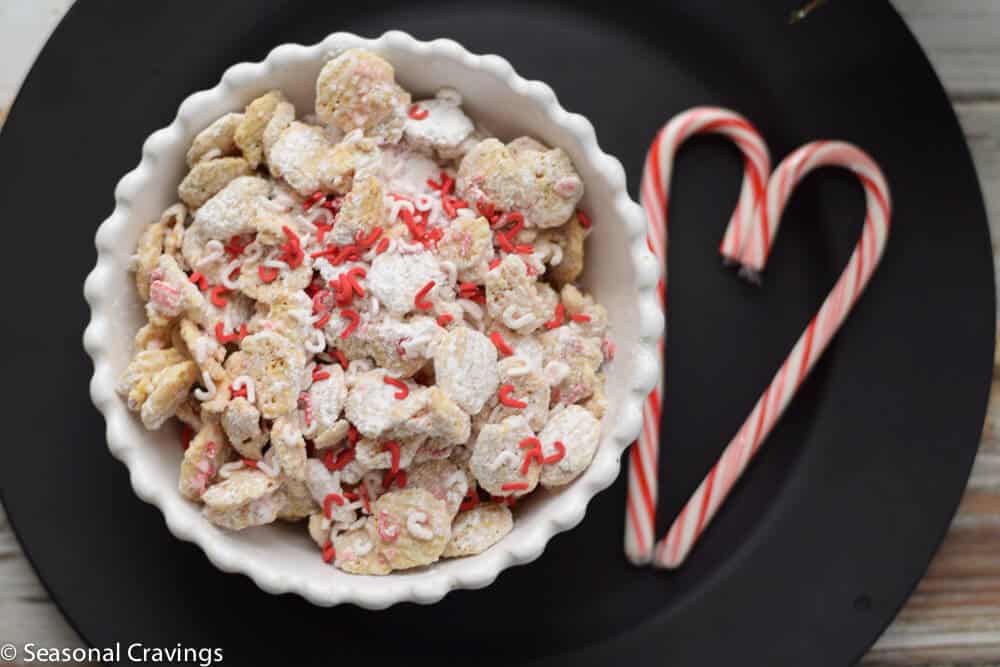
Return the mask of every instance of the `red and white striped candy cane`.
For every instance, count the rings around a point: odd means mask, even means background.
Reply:
[[[753,227],[753,214],[763,196],[770,165],[769,152],[762,138],[747,120],[734,112],[712,107],[697,107],[680,114],[667,123],[656,136],[645,161],[640,197],[648,218],[648,240],[651,251],[664,263],[666,259],[666,240],[668,195],[674,158],[679,146],[688,138],[696,134],[719,133],[731,139],[744,154],[744,174],[739,201],[728,226],[720,248],[724,256],[733,261],[738,260],[740,248],[747,243],[745,237]],[[643,408],[643,431],[631,450],[628,500],[625,535],[626,553],[631,561],[637,564],[649,562],[653,557],[657,479],[658,437],[663,375]],[[659,284],[659,295],[665,309],[665,278]],[[662,361],[664,342],[662,338],[657,349]]]
[[[657,544],[654,565],[672,569],[682,564],[690,551],[729,493],[845,319],[872,275],[882,255],[890,227],[891,207],[889,189],[879,167],[866,153],[848,143],[819,141],[805,145],[791,154],[777,167],[768,184],[766,208],[758,212],[751,238],[762,238],[767,225],[773,222],[772,234],[795,187],[812,170],[825,166],[839,166],[853,171],[859,178],[865,190],[867,212],[861,237],[839,279],[734,438],[683,508],[663,540]],[[745,258],[744,268],[759,270],[767,259],[769,246],[764,244]]]

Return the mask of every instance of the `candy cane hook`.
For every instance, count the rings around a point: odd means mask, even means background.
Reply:
[[[679,147],[685,140],[696,134],[717,133],[729,137],[744,155],[744,174],[739,200],[719,249],[727,259],[738,262],[740,249],[748,243],[746,237],[756,227],[754,213],[761,204],[770,167],[769,151],[760,135],[746,119],[732,111],[711,107],[696,107],[677,116],[665,125],[656,136],[645,161],[640,197],[647,215],[649,247],[661,262],[666,261],[666,242],[668,195],[674,158]],[[628,498],[625,535],[626,554],[634,564],[648,563],[653,557],[657,480],[658,436],[662,388],[662,375],[643,407],[643,429],[637,441],[631,448]],[[659,295],[665,310],[665,278],[659,284]],[[658,353],[662,362],[664,340],[660,338]]]
[[[732,489],[843,322],[871,277],[882,255],[890,228],[891,207],[889,189],[879,167],[868,155],[853,145],[841,142],[813,142],[790,154],[777,168],[768,183],[765,206],[756,215],[751,229],[749,252],[740,259],[746,269],[761,270],[769,255],[769,244],[758,241],[768,238],[772,239],[781,215],[794,189],[808,173],[822,166],[837,166],[851,170],[857,175],[865,191],[867,211],[861,236],[844,271],[735,436],[716,463],[687,502],[665,537],[656,547],[654,565],[666,568],[675,568],[682,564],[692,548]]]

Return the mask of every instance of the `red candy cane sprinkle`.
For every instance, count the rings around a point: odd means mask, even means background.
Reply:
[[[322,558],[325,563],[329,563],[333,561],[336,557],[336,553],[335,549],[332,544],[332,542],[328,540],[322,548]]]
[[[592,318],[588,315],[580,313],[582,314],[573,314],[569,317],[572,321],[582,323],[590,322]]]
[[[241,324],[239,331],[233,334],[224,334],[224,323],[220,321],[216,323],[215,330],[216,338],[220,343],[225,344],[232,342],[237,342],[242,341],[247,334],[247,326],[245,323]]]
[[[316,236],[316,244],[322,244],[325,238],[325,235],[333,229],[333,224],[325,224],[318,221],[314,223],[317,231]]]
[[[562,325],[564,320],[565,310],[564,305],[560,303],[556,305],[554,319],[544,323],[544,327],[547,329],[553,329]]]
[[[207,280],[201,272],[196,271],[191,274],[189,278],[190,282],[198,286],[201,291],[204,291],[208,286]]]
[[[281,246],[282,254],[279,259],[287,263],[291,269],[295,269],[302,265],[304,258],[304,253],[301,247],[301,242],[296,233],[287,226],[283,226],[282,229],[288,240],[286,243]]]
[[[331,377],[330,373],[326,371],[314,370],[312,377],[313,383],[328,379]]]
[[[400,445],[395,441],[388,441],[382,445],[382,452],[388,451],[390,454],[390,473],[394,475],[399,472],[401,454]]]
[[[455,319],[451,314],[445,313],[437,317],[436,322],[439,326],[444,327]]]
[[[210,291],[210,300],[212,304],[220,308],[224,307],[228,301],[224,298],[224,294],[228,294],[228,290],[222,285],[213,287]]]
[[[376,254],[381,254],[385,252],[388,248],[390,241],[387,237],[383,237],[379,242],[376,248]]]
[[[316,191],[306,199],[303,204],[303,209],[308,210],[321,200],[325,199],[325,194],[321,191]]]
[[[242,463],[247,467],[253,469],[258,469],[258,462],[255,460],[247,458],[243,458]]]
[[[592,224],[589,216],[579,209],[578,208],[576,212],[579,223],[585,229],[590,229]]]
[[[332,451],[326,454],[330,457],[330,461],[324,461],[328,470],[333,471],[341,470],[354,460],[356,456],[356,449],[353,447],[349,447],[340,451],[336,458],[332,458]]]
[[[500,332],[494,331],[489,336],[497,349],[505,356],[509,356],[514,354],[514,350],[507,344]]]
[[[532,461],[536,461],[541,465],[544,461],[544,457],[540,440],[535,437],[526,437],[519,444],[520,449],[527,449],[521,468],[521,472],[522,476],[527,475]]]
[[[460,511],[467,511],[472,509],[479,504],[479,497],[475,488],[469,487],[463,500],[459,507]]]
[[[357,328],[360,322],[360,314],[356,311],[349,309],[344,309],[340,311],[340,316],[350,320],[349,324],[346,326],[340,334],[340,338],[345,339]]]
[[[314,328],[321,329],[325,326],[331,317],[331,312],[326,312],[313,324]]]
[[[520,409],[527,407],[527,403],[516,399],[509,395],[514,391],[514,386],[511,384],[503,384],[499,390],[499,399],[502,404],[508,407]]]
[[[521,491],[528,490],[530,487],[529,483],[525,482],[513,482],[511,483],[504,484],[500,487],[502,491]]]
[[[346,279],[350,286],[359,297],[363,297],[365,293],[363,289],[357,281],[357,277],[366,278],[367,274],[365,269],[361,267],[354,267],[347,272]]]
[[[390,385],[400,390],[394,393],[394,397],[399,400],[407,398],[409,391],[408,386],[403,382],[396,378],[386,375],[384,379],[385,384]]]
[[[363,506],[363,511],[368,514],[371,514],[372,512],[369,501],[367,486],[362,482],[358,487],[359,495],[361,499]]]
[[[270,283],[276,280],[279,274],[279,269],[272,267],[267,267],[262,265],[258,267],[258,274],[261,281],[265,283]]]
[[[452,195],[442,195],[442,208],[450,219],[454,219],[457,217],[459,209],[469,208],[469,203]]]
[[[243,243],[239,235],[234,235],[224,247],[224,250],[231,261],[242,255],[249,243]]]
[[[334,355],[341,366],[345,370],[347,370],[349,365],[345,355],[341,350],[337,349],[338,350],[334,350]]]
[[[186,451],[190,445],[190,442],[194,435],[194,431],[189,425],[184,425],[182,430],[181,439],[183,450]]]
[[[492,270],[498,267],[502,261],[500,257],[496,257],[490,262],[489,266],[489,270]]]
[[[349,427],[347,438],[351,444],[356,444],[359,439],[359,434],[355,426],[352,423]]]
[[[417,308],[423,310],[431,310],[433,307],[433,303],[425,299],[426,295],[433,289],[436,284],[435,281],[431,280],[418,291],[414,299],[414,303]]]
[[[327,519],[331,519],[332,509],[332,505],[335,504],[339,507],[345,505],[345,499],[340,494],[332,493],[325,496],[323,502],[323,511]]]
[[[556,440],[553,444],[557,451],[552,455],[541,460],[545,464],[555,464],[564,458],[566,451],[564,444],[560,441]]]
[[[383,232],[383,228],[379,226],[371,230],[368,236],[364,236],[362,231],[358,232],[355,239],[357,246],[358,246],[364,249],[370,248],[381,236]]]
[[[409,108],[408,112],[408,116],[412,119],[417,120],[422,120],[426,118],[429,114],[428,110],[421,107],[417,104],[412,104]]]
[[[247,386],[242,386],[238,389],[234,391],[231,384],[229,388],[230,390],[231,398],[235,398],[240,397],[247,398]]]

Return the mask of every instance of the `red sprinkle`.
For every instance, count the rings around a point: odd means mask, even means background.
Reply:
[[[230,334],[228,335],[224,333],[224,325],[222,321],[216,323],[215,330],[216,338],[220,343],[224,344],[235,341],[237,342],[242,341],[247,334],[247,327],[245,323],[242,324],[238,333]]]
[[[444,327],[455,319],[451,314],[445,313],[437,317],[436,322],[439,326]]]
[[[409,117],[415,120],[423,120],[429,115],[429,111],[420,107],[418,104],[412,104],[409,109],[408,114]]]
[[[388,248],[390,241],[386,236],[380,240],[376,248],[376,254],[381,254],[385,252]]]
[[[495,236],[495,239],[502,250],[508,253],[515,253],[515,248],[505,233],[498,232]]]
[[[356,444],[359,439],[359,434],[355,426],[352,423],[349,427],[347,438],[352,444]]]
[[[387,375],[384,378],[384,382],[389,385],[396,387],[399,391],[395,392],[393,396],[397,399],[402,400],[408,396],[409,392],[408,386],[404,382]]]
[[[451,195],[442,195],[442,208],[451,220],[457,217],[459,208],[460,209],[470,208],[468,202]]]
[[[308,210],[318,202],[325,198],[325,194],[321,191],[316,191],[306,199],[303,205],[303,210]]]
[[[258,462],[255,460],[246,458],[242,458],[242,463],[247,467],[253,469],[258,469]]]
[[[340,316],[350,320],[350,322],[343,330],[340,334],[340,338],[345,339],[356,329],[360,321],[360,316],[358,312],[350,309],[344,309],[340,311]]]
[[[522,244],[514,246],[514,251],[518,254],[530,254],[534,253],[534,247],[529,244]]]
[[[365,269],[361,267],[354,267],[347,272],[346,279],[351,287],[359,297],[363,297],[365,293],[363,289],[357,281],[357,277],[366,278],[367,274]]]
[[[481,215],[487,219],[491,226],[495,225],[500,218],[501,214],[496,211],[496,207],[493,203],[485,202],[483,199],[476,203],[476,209]]]
[[[565,455],[566,450],[564,444],[558,440],[553,443],[557,451],[552,455],[543,459],[542,462],[546,464],[553,464],[559,462]]]
[[[451,192],[454,188],[455,182],[444,170],[439,173],[440,183],[437,182],[432,179],[427,179],[428,186],[435,190],[439,190],[443,196]]]
[[[235,280],[239,278],[241,274],[241,267],[236,267],[228,276],[229,280]]]
[[[490,262],[489,266],[489,270],[492,270],[496,268],[502,262],[501,258],[497,257]]]
[[[331,312],[325,312],[320,318],[320,319],[315,322],[313,326],[318,329],[320,329],[324,327],[331,317]]]
[[[316,382],[328,379],[331,377],[330,373],[326,371],[314,370],[312,377],[312,381]]]
[[[423,287],[418,291],[414,299],[414,303],[417,308],[423,310],[430,310],[433,306],[432,302],[424,300],[424,298],[436,284],[435,281],[431,280]]]
[[[354,460],[357,451],[352,447],[348,447],[340,451],[338,455],[334,458],[332,450],[325,453],[323,461],[328,470],[333,471],[341,470]]]
[[[579,222],[583,228],[588,229],[590,228],[592,224],[590,218],[582,210],[578,209],[576,211]]]
[[[212,288],[210,292],[210,300],[212,304],[220,308],[224,307],[228,301],[223,296],[229,292],[225,287],[220,285]]]
[[[373,229],[366,238],[361,230],[356,234],[356,244],[365,250],[375,244],[375,243],[383,233],[383,228],[379,226]]]
[[[262,282],[266,283],[270,283],[277,279],[279,273],[279,269],[272,267],[266,267],[262,265],[258,267],[258,273]]]
[[[322,558],[324,562],[329,563],[333,561],[336,557],[336,553],[335,549],[330,541],[327,541],[322,549]]]
[[[184,425],[181,436],[183,450],[187,450],[194,435],[194,431],[189,425]]]
[[[325,238],[326,233],[327,233],[333,229],[333,224],[325,224],[318,221],[314,223],[317,231],[316,240],[317,244],[322,244]]]
[[[395,441],[388,441],[382,445],[382,451],[389,451],[390,455],[390,472],[393,476],[400,471],[400,463],[401,453],[399,444]]]
[[[479,503],[479,497],[477,491],[471,487],[467,489],[464,499],[459,508],[462,511],[466,511],[476,507]]]
[[[347,370],[349,364],[344,354],[340,349],[334,350],[334,355],[344,370]]]
[[[522,408],[527,407],[527,403],[524,402],[511,397],[510,395],[514,390],[514,386],[511,384],[503,384],[499,390],[499,399],[502,404],[509,407],[521,409]]]
[[[583,323],[591,321],[591,316],[584,314],[572,314],[570,317],[571,320],[575,322],[579,322]]]
[[[341,495],[334,493],[326,495],[323,501],[323,511],[327,519],[331,518],[332,509],[331,508],[332,504],[336,504],[338,506],[344,506],[345,500]]]
[[[241,243],[240,235],[234,235],[223,249],[231,261],[242,255],[245,249],[249,243]]]
[[[554,319],[543,324],[546,329],[553,329],[562,325],[564,320],[565,308],[561,303],[556,306]]]
[[[394,482],[400,490],[406,487],[408,478],[406,470],[399,470],[398,472],[394,473],[387,471],[383,477],[382,484],[384,490],[387,492]]]
[[[503,338],[501,332],[495,331],[490,334],[490,338],[496,347],[503,355],[508,356],[513,355],[514,353],[513,349],[509,346]]]
[[[299,238],[292,229],[287,226],[283,226],[282,229],[288,240],[281,248],[283,252],[279,259],[285,262],[293,269],[299,267],[302,263],[304,259],[304,253],[301,247],[301,242]]]
[[[247,386],[241,386],[238,390],[234,390],[231,384],[229,388],[230,390],[231,398],[242,397],[247,398]]]
[[[530,487],[529,483],[525,482],[511,482],[513,483],[508,483],[501,486],[501,491],[520,491],[529,489]]]
[[[359,494],[363,504],[364,513],[371,514],[372,512],[369,501],[367,487],[363,481],[358,487]]]
[[[190,282],[197,285],[201,291],[207,290],[208,285],[207,281],[203,274],[197,271],[196,271],[191,274],[189,278]]]
[[[424,242],[425,230],[421,224],[414,219],[414,215],[407,209],[401,209],[399,214],[414,240],[420,242]]]
[[[537,437],[527,437],[519,443],[520,449],[528,449],[522,464],[521,471],[522,476],[527,475],[531,462],[534,460],[540,464],[544,463],[544,459],[541,442]]]

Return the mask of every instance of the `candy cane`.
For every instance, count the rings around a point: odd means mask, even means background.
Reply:
[[[853,171],[859,178],[865,190],[867,211],[862,234],[843,273],[734,438],[683,508],[663,540],[657,545],[654,563],[658,567],[675,568],[681,565],[797,391],[840,327],[871,277],[882,255],[889,231],[891,211],[889,190],[880,169],[867,154],[850,144],[839,142],[814,142],[804,146],[790,155],[779,165],[768,183],[766,204],[754,220],[752,238],[764,238],[769,222],[774,224],[770,239],[794,188],[812,170],[825,166],[839,166]],[[742,259],[745,268],[759,270],[767,259],[769,245],[761,244],[759,248]]]
[[[657,135],[646,158],[640,194],[648,219],[648,242],[650,248],[663,263],[666,257],[667,200],[674,157],[681,143],[691,136],[701,133],[720,133],[733,140],[744,155],[744,174],[739,201],[728,226],[720,248],[724,256],[737,261],[746,235],[751,231],[754,211],[762,197],[770,165],[769,152],[762,138],[747,120],[731,111],[709,107],[698,107],[678,115],[664,126]],[[662,376],[643,408],[643,429],[630,454],[630,470],[625,534],[626,554],[631,561],[637,564],[649,562],[653,556],[655,513],[657,498],[657,467],[660,406],[663,387]],[[660,280],[659,295],[665,309],[665,280]],[[661,338],[658,352],[662,360],[663,342]]]

